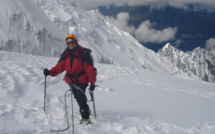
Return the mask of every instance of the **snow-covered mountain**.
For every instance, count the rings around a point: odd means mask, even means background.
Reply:
[[[2,1],[0,7],[0,18],[1,16],[0,25],[0,50],[36,55],[47,56],[52,56],[59,57],[60,55],[66,47],[64,39],[67,33],[74,33],[77,37],[80,45],[87,47],[93,50],[92,54],[96,62],[101,63],[120,65],[136,68],[143,68],[152,70],[158,72],[162,72],[182,75],[214,82],[214,73],[213,68],[215,64],[211,59],[213,58],[208,58],[204,62],[202,57],[202,62],[207,63],[207,66],[199,65],[199,62],[190,60],[186,60],[189,62],[182,66],[180,60],[176,60],[175,63],[170,61],[174,59],[173,55],[165,54],[164,49],[159,52],[158,54],[144,47],[134,38],[129,34],[119,29],[110,22],[105,19],[98,10],[86,11],[78,7],[75,3],[68,0],[10,0],[8,1]],[[184,57],[190,57],[185,53],[182,52],[173,54],[179,54],[177,58]],[[212,56],[205,52],[203,57],[211,57]],[[197,53],[193,53],[194,60],[196,60],[195,55]],[[196,71],[192,70],[196,67]],[[184,70],[180,67],[186,68]],[[199,71],[198,69],[204,69]],[[197,68],[198,66],[202,67]],[[176,61],[180,62],[176,63]]]
[[[155,52],[151,51],[143,46],[131,36],[127,33],[120,30],[112,24],[104,19],[104,17],[96,10],[88,12],[76,6],[73,2],[66,0],[63,1],[59,0],[39,0],[35,1],[23,0],[19,1],[13,0],[8,1],[4,1],[2,5],[0,15],[3,18],[0,30],[4,37],[1,41],[1,50],[31,54],[35,55],[54,56],[59,56],[60,54],[66,47],[64,40],[66,34],[71,33],[75,34],[77,37],[80,45],[87,47],[93,50],[93,55],[96,62],[129,66],[149,68],[150,69],[160,71],[166,71],[165,67],[157,60],[158,58]]]
[[[12,0],[4,1],[2,0],[0,6],[0,15],[1,19],[0,20],[0,50],[4,50],[14,52],[24,53],[28,54],[48,56],[58,56],[64,50],[61,45],[64,45],[64,38],[65,33],[58,29],[56,25],[50,21],[41,9],[41,8],[36,5],[32,0],[22,0],[18,1],[16,0]]]
[[[208,81],[215,82],[215,56],[208,51],[199,47],[193,50],[194,51],[187,52],[179,51],[181,50],[174,48],[171,44],[167,43],[162,49],[158,51],[158,54],[161,59],[162,62],[169,67],[170,70],[169,71],[173,74],[179,74],[181,75],[199,79],[206,81]]]
[[[148,49],[143,46],[134,38],[126,32],[122,31],[115,26],[111,23],[106,20],[102,15],[99,10],[86,11],[78,7],[72,2],[68,0],[60,1],[62,0],[46,0],[45,2],[42,0],[38,0],[37,2],[45,12],[50,19],[65,33],[74,33],[77,37],[80,44],[93,50],[93,54],[95,61],[100,63],[117,64],[128,66],[138,67],[142,67],[158,71],[165,71],[166,73],[166,68],[160,63],[156,54],[156,53]]]

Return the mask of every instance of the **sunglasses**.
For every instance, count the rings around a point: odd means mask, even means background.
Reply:
[[[68,45],[76,43],[76,41],[72,41],[70,42],[65,43]]]

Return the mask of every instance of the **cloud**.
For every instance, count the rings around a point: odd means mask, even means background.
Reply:
[[[99,6],[108,6],[112,5],[119,6],[127,5],[132,6],[138,6],[142,5],[151,6],[152,8],[156,8],[160,9],[166,7],[166,6],[170,6],[178,8],[189,9],[191,4],[194,10],[204,10],[211,11],[209,12],[215,11],[215,0],[122,0],[124,1],[120,0],[68,0],[74,2],[81,7],[87,10],[91,10],[96,8]]]
[[[137,40],[142,42],[149,43],[149,42],[152,43],[161,43],[175,38],[175,34],[177,33],[177,28],[173,28],[169,27],[162,30],[159,30],[153,29],[152,24],[149,20],[147,20],[143,22],[142,23],[139,27],[135,32],[135,36]]]
[[[128,0],[123,1],[119,0],[69,0],[67,1],[71,1],[73,2],[80,7],[85,9],[86,10],[91,10],[95,9],[100,6],[107,6],[107,7],[111,5],[118,6],[122,6],[126,4],[127,3],[126,1]]]
[[[208,50],[215,55],[215,38],[210,38],[210,39],[206,41],[206,49]]]
[[[129,18],[129,14],[124,12],[122,12],[118,14],[116,18],[112,17],[106,17],[107,21],[108,20],[115,25],[120,29],[129,33],[135,37],[138,41],[146,43],[160,43],[168,41],[175,38],[175,34],[177,33],[177,28],[173,28],[169,27],[161,30],[157,30],[153,28],[153,24],[148,20],[141,23],[141,24],[137,29],[133,26],[129,26],[128,23]]]
[[[116,19],[113,17],[106,17],[107,21],[108,20],[115,25],[120,29],[129,33],[132,34],[135,32],[135,27],[133,26],[128,26],[129,14],[124,12],[122,12],[118,14],[116,18]]]

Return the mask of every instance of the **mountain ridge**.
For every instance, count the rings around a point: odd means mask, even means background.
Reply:
[[[158,50],[158,54],[160,57],[162,62],[169,65],[171,71],[170,72],[175,75],[179,75],[178,74],[187,76],[193,78],[198,78],[202,80],[207,81],[215,82],[215,70],[214,72],[215,66],[215,57],[213,54],[206,50],[202,48],[198,47],[193,50],[194,51],[184,52],[174,47],[169,43],[163,47],[163,49]]]

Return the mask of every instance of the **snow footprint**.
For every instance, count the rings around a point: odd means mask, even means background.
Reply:
[[[7,76],[1,75],[0,78],[1,83],[0,84],[0,89],[4,89],[3,90],[7,89],[7,93],[9,91],[12,91],[14,88],[14,83],[13,79],[9,76]]]
[[[115,91],[111,88],[105,88],[104,91],[109,92]]]
[[[140,81],[136,80],[132,80],[133,83],[136,84],[141,85],[142,83]]]
[[[112,92],[115,91],[111,88],[102,88],[98,87],[97,90],[102,91],[108,92]]]

